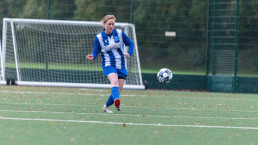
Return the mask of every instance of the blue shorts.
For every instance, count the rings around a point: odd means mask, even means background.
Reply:
[[[118,78],[121,79],[126,79],[127,75],[127,70],[125,69],[116,69],[115,67],[111,66],[106,66],[108,67],[103,67],[103,71],[106,77],[111,73],[115,73],[118,74]]]

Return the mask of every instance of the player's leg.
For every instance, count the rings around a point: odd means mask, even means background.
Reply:
[[[103,108],[106,106],[107,107],[108,107],[114,103],[117,110],[119,111],[121,110],[120,103],[120,95],[122,91],[125,80],[127,76],[127,70],[125,69],[120,69],[118,70],[111,66],[107,67],[106,67],[102,70],[104,70],[104,74],[107,76],[110,81],[111,85],[111,94],[108,99],[107,102]]]
[[[125,80],[123,79],[118,79],[119,93],[120,94],[121,94]],[[112,92],[111,95],[110,95],[108,100],[107,101],[105,105],[108,107],[112,105],[114,102],[114,100],[112,96]],[[121,109],[120,103],[120,99],[121,98],[117,99],[116,98],[115,105],[118,111],[122,110]]]
[[[111,94],[108,99],[106,103],[106,107],[107,105],[108,107],[112,105],[114,103],[114,99],[112,95],[112,89],[114,87],[118,86],[114,83],[116,83],[116,78],[115,80],[116,76],[117,75],[113,74],[115,75],[111,74],[107,76],[110,76],[108,77],[111,83],[112,88],[111,88]]]
[[[118,110],[116,111],[121,111],[120,98],[116,98],[114,101],[116,109]],[[124,83],[124,79],[118,79],[119,85],[119,94],[121,94],[123,87]]]
[[[118,76],[118,80],[119,94],[121,94],[123,89],[124,83],[127,76],[127,71],[124,69],[119,69],[118,71],[117,69]],[[115,105],[117,110],[120,111],[121,110],[120,99],[121,98],[114,100]]]
[[[108,107],[111,106],[114,102],[112,95],[113,94],[111,94],[108,99],[106,103],[106,104],[103,105],[103,111],[109,113],[113,113],[113,111]]]
[[[121,95],[122,92],[125,80],[126,79],[118,79],[119,85],[119,92]]]
[[[103,107],[103,111],[108,113],[112,113],[113,112],[109,109],[109,105],[110,107],[114,102],[114,98],[119,98],[118,80],[118,77],[117,72],[115,68],[111,66],[107,66],[109,67],[105,67],[104,66],[103,71],[105,75],[110,81],[112,87],[111,90],[111,94],[108,99],[106,103]]]
[[[120,99],[119,88],[118,75],[115,73],[111,73],[108,75],[108,79],[109,79],[111,83],[111,88],[112,86],[111,90],[111,94],[113,98],[115,105],[115,106],[119,112],[120,110]]]
[[[113,112],[110,108],[105,105],[107,104],[104,104],[103,107],[103,111],[109,113],[113,113]]]
[[[118,74],[116,73],[109,73],[111,74],[107,74],[109,75],[107,76],[111,84],[112,89],[113,87],[117,87],[118,89],[119,85],[118,78]]]

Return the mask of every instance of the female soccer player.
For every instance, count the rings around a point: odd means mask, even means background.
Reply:
[[[98,55],[100,53],[101,53],[102,61],[102,66],[104,74],[109,80],[111,84],[111,94],[108,99],[106,103],[103,107],[103,111],[109,113],[114,113],[110,110],[109,106],[110,106],[114,103],[117,110],[119,111],[121,110],[120,101],[120,95],[122,91],[124,83],[126,79],[127,75],[127,71],[125,65],[125,58],[128,60],[133,53],[134,45],[132,41],[130,39],[122,30],[116,29],[114,27],[116,19],[114,15],[107,15],[103,18],[102,22],[104,29],[101,33],[97,34],[95,38],[93,51],[92,54],[87,54],[86,58],[91,61],[95,59]],[[124,52],[124,45],[129,46],[129,48],[128,52]]]

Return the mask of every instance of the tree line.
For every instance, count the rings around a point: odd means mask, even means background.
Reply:
[[[132,22],[136,25],[137,38],[139,49],[140,60],[143,67],[160,67],[160,64],[168,67],[172,66],[179,69],[188,70],[198,70],[205,71],[206,59],[206,45],[208,17],[208,6],[217,1],[214,0],[140,0],[2,0],[0,3],[0,17],[19,18],[48,19],[70,20],[93,21],[99,21],[105,14],[114,14],[119,22]],[[239,23],[239,66],[246,65],[256,71],[258,68],[258,61],[255,56],[258,54],[257,43],[257,16],[258,2],[250,0],[240,0]],[[164,35],[166,31],[176,32],[176,37],[167,37]],[[221,0],[220,3],[227,2],[235,3],[237,0]],[[244,69],[250,69],[243,66]]]

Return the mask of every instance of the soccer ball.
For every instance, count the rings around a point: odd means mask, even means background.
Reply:
[[[161,68],[157,74],[157,78],[160,83],[168,83],[172,80],[173,76],[173,75],[172,71],[167,68],[162,68],[162,70]]]

